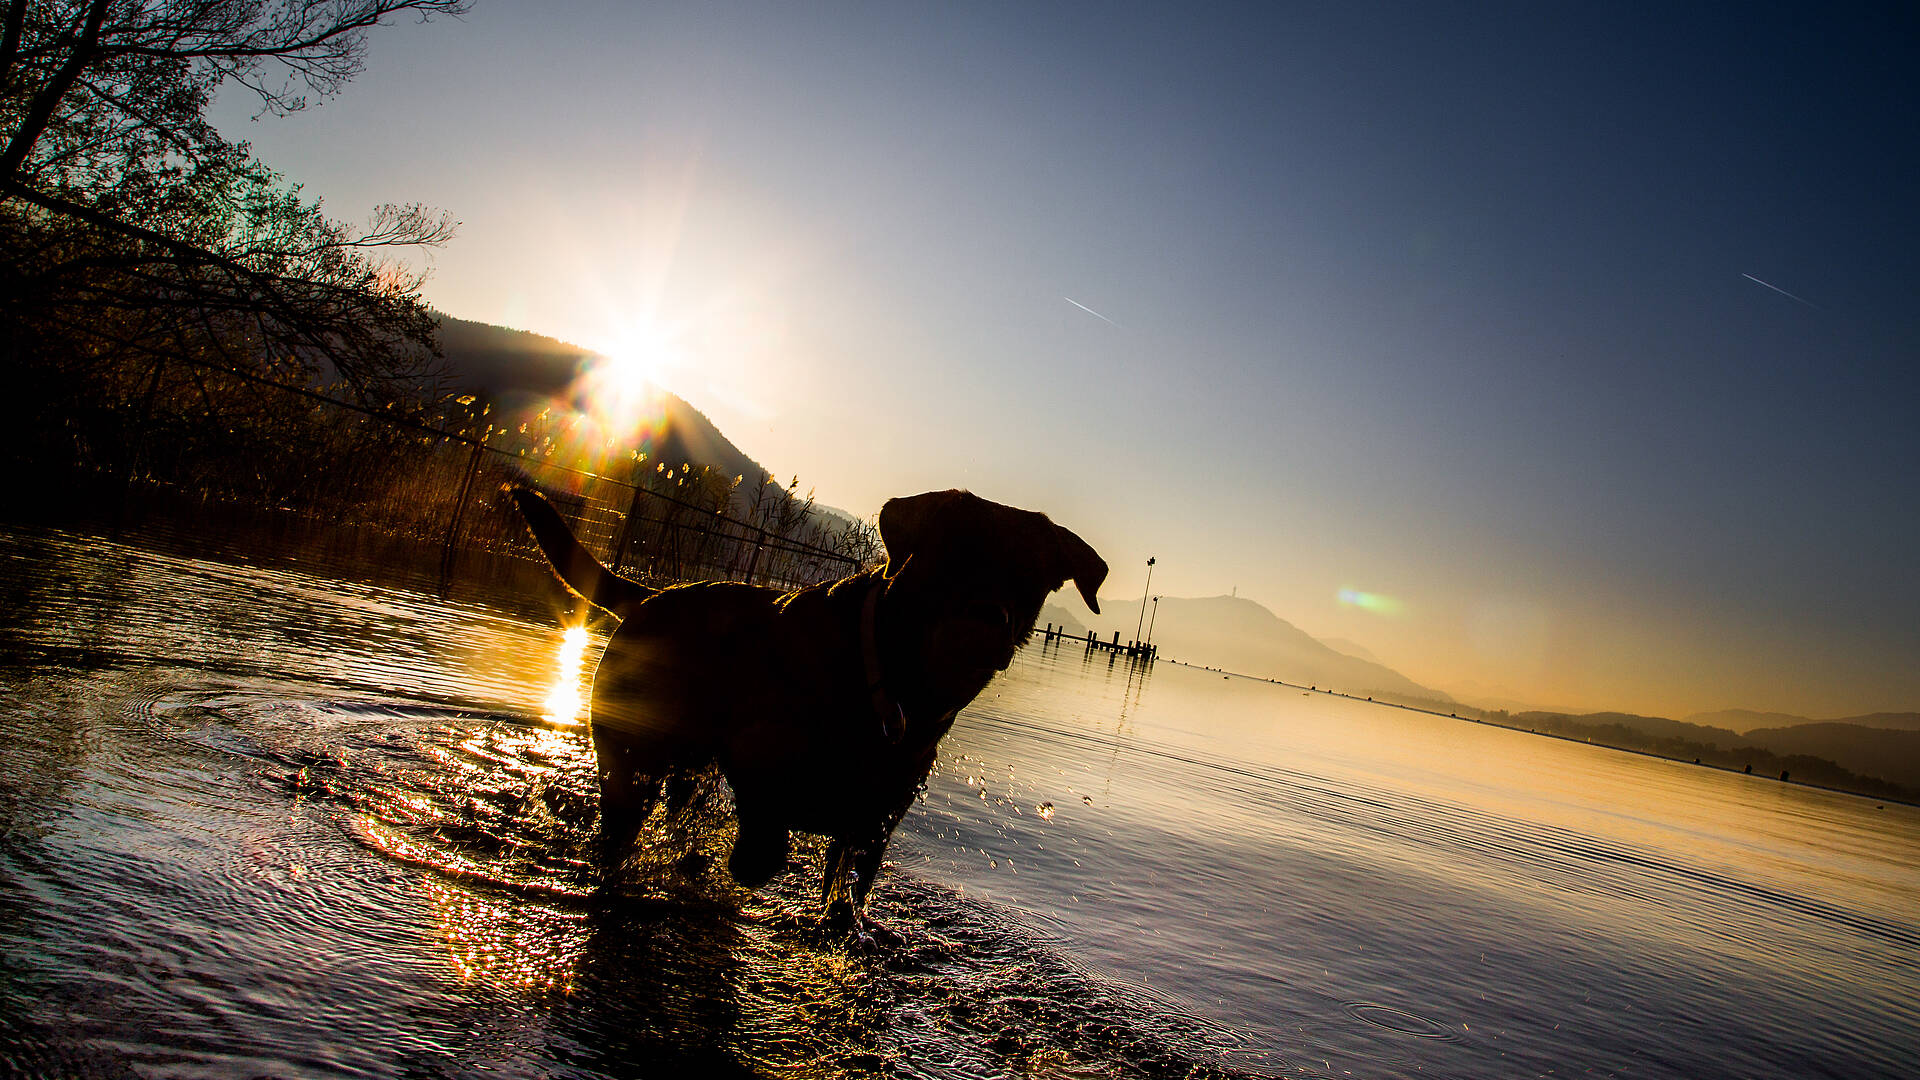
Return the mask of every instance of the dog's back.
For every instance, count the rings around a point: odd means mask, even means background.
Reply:
[[[703,582],[667,587],[624,609],[621,631],[610,640],[593,682],[592,722],[596,727],[655,738],[671,733],[681,744],[728,725],[731,717],[716,714],[753,708],[741,690],[766,682],[765,665],[780,652],[771,639],[782,594],[776,589],[731,582]]]

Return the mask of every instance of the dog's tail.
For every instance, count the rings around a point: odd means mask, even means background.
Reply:
[[[538,492],[528,487],[515,485],[510,491],[533,536],[556,574],[566,587],[595,606],[622,615],[658,591],[614,574],[599,562],[574,536],[553,506]]]

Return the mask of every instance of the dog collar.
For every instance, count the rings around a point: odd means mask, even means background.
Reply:
[[[868,591],[863,604],[860,631],[864,668],[868,691],[874,714],[878,721],[883,739],[889,743],[899,743],[905,734],[906,720],[904,710],[887,692],[881,670],[877,642],[877,610],[880,597],[887,587],[886,579],[880,576]]]

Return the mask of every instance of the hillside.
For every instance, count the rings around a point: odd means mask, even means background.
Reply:
[[[1802,782],[1883,797],[1920,798],[1920,732],[1872,728],[1850,723],[1805,723],[1790,727],[1752,730],[1742,734],[1730,729],[1662,718],[1618,713],[1565,714],[1545,712],[1485,713],[1487,722],[1688,761],[1771,776],[1785,772]]]
[[[1374,663],[1382,663],[1377,656],[1359,644],[1350,640],[1342,638],[1322,638],[1320,642],[1336,651],[1358,659]]]
[[[533,407],[535,411],[574,392],[574,383],[583,362],[595,356],[591,351],[538,334],[441,315],[440,339],[451,387],[483,394],[509,412]],[[647,449],[651,459],[669,463],[687,462],[712,466],[726,476],[744,476],[743,489],[763,483],[773,474],[736,447],[703,413],[672,392],[655,390],[647,403],[647,414],[665,421]],[[570,406],[583,407],[589,403],[570,399]]]
[[[1452,701],[1447,695],[1418,684],[1386,666],[1333,649],[1249,599],[1226,596],[1187,598],[1162,596],[1156,612],[1147,612],[1153,620],[1152,637],[1162,656],[1300,684],[1334,688],[1354,695],[1402,698],[1428,704]],[[1102,596],[1102,615],[1093,615],[1073,595],[1063,592],[1055,610],[1108,639],[1118,630],[1123,641],[1135,639],[1142,601]]]
[[[440,337],[449,388],[476,393],[495,403],[502,416],[530,415],[558,401],[583,410],[591,403],[573,398],[583,363],[597,356],[590,350],[543,335],[439,314]],[[654,389],[642,408],[650,423],[643,448],[650,459],[670,464],[687,463],[712,467],[725,476],[742,476],[741,493],[779,478],[732,443],[704,413],[670,391]],[[817,518],[836,530],[854,521],[852,514],[815,504]]]
[[[485,392],[505,405],[519,405],[536,398],[546,398],[566,392],[579,370],[581,363],[594,355],[590,350],[538,334],[458,318],[438,312],[439,340],[452,384],[457,388]]]
[[[1815,722],[1780,728],[1760,729],[1748,732],[1743,739],[1746,744],[1761,747],[1783,756],[1802,754],[1825,758],[1855,773],[1885,779],[1920,792],[1920,731],[1879,728],[1844,722]]]
[[[1612,712],[1602,712],[1577,715],[1572,718],[1589,725],[1617,725],[1635,730],[1653,739],[1683,740],[1701,744],[1731,746],[1741,743],[1740,735],[1734,730],[1660,717]],[[1538,717],[1551,714],[1540,712],[1528,712],[1520,715],[1528,717]]]
[[[1043,608],[1035,624],[1043,629],[1049,626],[1076,637],[1084,637],[1089,628],[1078,618],[1064,608],[1054,603],[1047,603]]]

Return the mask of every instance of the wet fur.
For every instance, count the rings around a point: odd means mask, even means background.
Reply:
[[[705,582],[654,590],[613,575],[579,544],[550,504],[535,492],[519,487],[514,497],[547,558],[569,590],[622,618],[595,673],[590,720],[600,782],[602,838],[613,851],[624,850],[658,799],[684,800],[698,771],[717,763],[732,789],[739,828],[728,866],[738,881],[755,888],[786,869],[793,830],[829,837],[821,894],[831,923],[856,921],[892,833],[933,766],[938,743],[955,718],[1027,640],[1046,595],[1073,579],[1091,608],[1108,567],[1085,541],[1041,515],[991,502],[959,490],[889,500],[879,519],[889,563],[834,582],[789,592],[737,583]],[[873,643],[885,691],[878,705],[868,683],[862,607],[879,588]],[[896,702],[904,732],[882,725]]]

